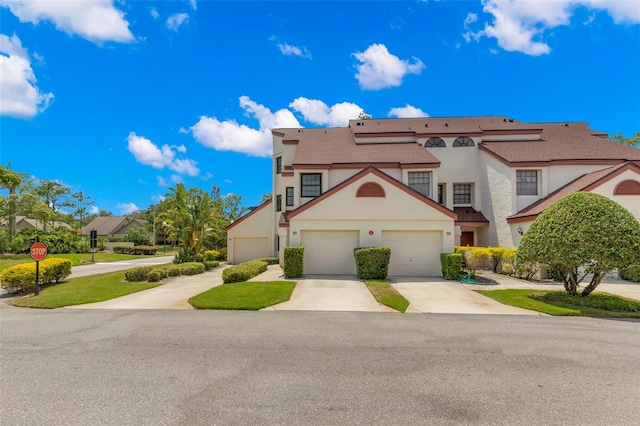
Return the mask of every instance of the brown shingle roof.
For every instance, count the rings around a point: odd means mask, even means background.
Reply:
[[[273,131],[284,135],[284,139],[299,141],[293,161],[293,166],[300,165],[321,165],[361,163],[366,164],[379,163],[420,164],[430,164],[436,166],[440,164],[439,160],[427,150],[414,142],[408,143],[390,143],[356,144],[349,128],[330,128],[326,129],[301,129],[300,133],[297,129],[277,129]]]
[[[555,191],[544,198],[539,200],[515,214],[508,217],[507,219],[508,223],[532,220],[554,203],[565,196],[582,191],[588,191],[596,187],[626,170],[634,170],[640,174],[640,166],[632,162],[626,162],[621,164],[611,167],[583,175],[571,182]]]
[[[640,160],[640,151],[620,144],[608,141],[599,136],[595,136],[596,132],[588,128],[587,123],[573,122],[571,123],[563,123],[541,124],[542,129],[541,140],[533,141],[501,141],[497,142],[489,141],[480,143],[480,148],[490,153],[507,163],[533,163],[540,162],[545,163],[593,161],[600,162],[622,162],[630,160]]]
[[[454,207],[453,210],[458,216],[456,223],[457,226],[464,226],[472,223],[475,224],[470,226],[489,226],[489,221],[483,214],[470,207]]]
[[[138,219],[134,219],[130,221],[125,216],[117,216],[109,217],[106,216],[102,217],[97,217],[88,224],[82,227],[81,234],[84,235],[89,235],[91,230],[94,229],[97,231],[97,235],[104,236],[117,234],[119,230],[131,222],[137,222],[140,226],[144,226],[147,222],[144,220]]]
[[[432,117],[389,119],[350,120],[349,124],[354,133],[359,134],[386,133],[394,133],[409,132],[419,134],[430,134],[434,133],[445,134],[455,134],[462,135],[490,130],[521,130],[525,129],[533,131],[541,129],[539,124],[528,124],[502,116],[477,116],[473,117]]]

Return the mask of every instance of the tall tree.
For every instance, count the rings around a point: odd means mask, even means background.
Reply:
[[[72,213],[73,217],[79,221],[79,226],[81,227],[85,225],[85,219],[88,214],[88,208],[96,203],[88,196],[84,195],[82,191],[77,191],[79,192],[72,193],[70,202],[72,205],[73,210]]]
[[[608,140],[638,149],[640,149],[640,132],[636,132],[634,136],[627,138],[626,139],[622,133],[617,133],[609,137]]]
[[[20,174],[12,171],[8,167],[6,168],[0,165],[0,189],[4,188],[8,190],[7,210],[9,229],[9,240],[12,241],[16,231],[16,191],[22,181],[22,178]]]
[[[59,212],[61,208],[72,206],[69,200],[70,188],[54,181],[48,180],[43,180],[36,188],[36,192],[52,211],[54,218]]]

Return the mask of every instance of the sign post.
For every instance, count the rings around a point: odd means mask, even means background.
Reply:
[[[45,259],[47,255],[47,248],[45,244],[39,241],[39,237],[36,237],[36,242],[32,245],[30,250],[30,254],[33,260],[36,261],[36,267],[35,288],[34,295],[39,295],[39,262]]]
[[[97,230],[93,229],[90,232],[90,244],[92,256],[91,262],[94,263],[94,256],[97,246]]]

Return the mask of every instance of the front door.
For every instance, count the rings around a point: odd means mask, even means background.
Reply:
[[[474,246],[474,232],[472,231],[462,231],[461,233],[460,242],[460,246]]]

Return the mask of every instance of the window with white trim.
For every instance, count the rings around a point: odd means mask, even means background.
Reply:
[[[516,195],[538,195],[538,170],[516,170]]]
[[[453,184],[453,205],[471,205],[471,184]]]
[[[408,186],[417,191],[423,195],[430,197],[430,188],[431,172],[408,172]]]
[[[286,187],[286,206],[293,206],[294,204],[294,188],[292,187]]]

